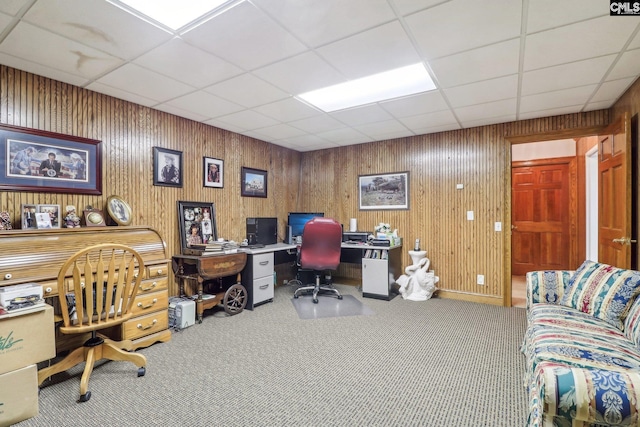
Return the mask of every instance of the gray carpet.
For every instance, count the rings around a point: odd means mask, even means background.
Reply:
[[[375,313],[357,298],[351,295],[344,295],[343,299],[339,299],[335,296],[331,295],[324,296],[318,295],[318,303],[313,303],[313,299],[311,295],[303,295],[296,298],[290,298],[300,319],[316,319],[334,317],[339,317],[363,315],[372,315]]]
[[[91,401],[77,404],[80,368],[74,368],[73,376],[62,382],[43,388],[40,394],[40,415],[17,425],[23,427],[107,425],[112,426],[358,426],[515,427],[525,425],[527,407],[526,394],[522,384],[525,358],[518,352],[526,323],[524,309],[498,307],[437,298],[422,302],[406,301],[399,297],[390,301],[363,299],[364,303],[374,311],[374,315],[324,318],[312,321],[299,319],[291,300],[294,288],[278,287],[273,302],[230,317],[219,311],[209,311],[203,323],[173,334],[172,341],[140,350],[148,357],[147,375],[137,379],[134,365],[110,361],[95,368],[90,381]],[[361,299],[356,287],[336,285],[343,294]]]

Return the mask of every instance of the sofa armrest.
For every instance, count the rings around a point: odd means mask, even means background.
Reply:
[[[593,423],[600,425],[638,425],[640,407],[640,371],[624,370],[617,371],[560,366],[552,364],[540,364],[536,370],[536,392],[537,410],[544,420],[559,419],[581,421],[589,425]]]
[[[526,305],[527,311],[534,303],[545,303],[558,304],[564,294],[565,288],[574,271],[568,270],[557,270],[553,271],[535,271],[526,273]]]

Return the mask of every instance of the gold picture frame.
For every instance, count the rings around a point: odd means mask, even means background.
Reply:
[[[131,224],[132,220],[132,211],[130,206],[121,197],[116,195],[111,195],[107,200],[107,211],[111,219],[117,224],[122,226],[126,226]]]

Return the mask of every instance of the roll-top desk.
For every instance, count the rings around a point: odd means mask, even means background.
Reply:
[[[39,283],[43,288],[43,294],[56,309],[58,305],[55,299],[66,291],[58,288],[57,277],[60,267],[73,254],[82,248],[101,243],[120,243],[131,247],[140,253],[145,263],[144,271],[138,273],[144,275],[135,303],[134,317],[122,325],[103,333],[115,340],[132,339],[134,349],[148,346],[159,341],[165,342],[171,339],[171,333],[168,327],[168,279],[169,267],[165,244],[158,232],[151,228],[142,226],[128,227],[93,227],[66,229],[28,230],[13,230],[0,232],[0,287],[25,283]],[[76,343],[56,331],[56,346],[57,352],[73,348]]]

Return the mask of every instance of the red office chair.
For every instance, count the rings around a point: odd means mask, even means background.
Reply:
[[[298,288],[294,294],[294,298],[298,298],[300,293],[313,291],[313,302],[318,303],[317,295],[322,292],[328,292],[337,295],[338,299],[342,299],[342,296],[337,289],[330,285],[320,285],[320,279],[324,270],[335,270],[338,266],[340,262],[340,258],[342,238],[342,226],[332,218],[316,217],[309,221],[303,229],[302,242],[300,250],[299,264],[302,269],[309,269],[314,271],[315,275],[315,284]]]

